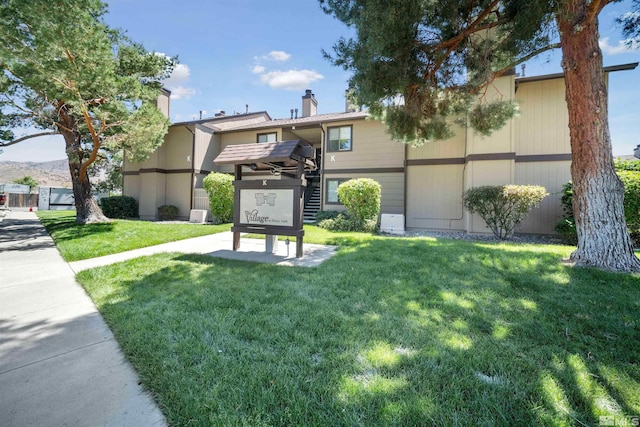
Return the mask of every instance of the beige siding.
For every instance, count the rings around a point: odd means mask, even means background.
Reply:
[[[339,204],[326,204],[325,192],[327,179],[342,179],[365,178],[370,178],[378,182],[381,186],[381,213],[396,214],[404,214],[404,173],[375,173],[355,175],[354,174],[327,174],[323,175],[323,179],[321,191],[322,193],[323,210],[341,210],[345,208]]]
[[[570,161],[558,161],[556,162],[538,162],[516,163],[515,183],[521,185],[541,185],[545,187],[550,194],[542,202],[539,207],[532,210],[516,231],[524,233],[555,234],[554,228],[556,224],[562,217],[563,213],[560,201],[562,186],[571,180],[570,171]]]
[[[470,128],[467,129],[468,149],[467,154],[508,153],[516,151],[513,142],[514,126],[513,119],[506,123],[504,127],[494,132],[489,136],[482,136]],[[487,101],[507,101],[513,99],[515,87],[515,81],[514,76],[506,76],[496,79],[492,85],[487,88],[487,93],[483,95]]]
[[[437,229],[452,230],[460,230],[464,228],[463,217],[464,213],[462,205],[464,165],[430,165],[426,166],[411,166],[407,168],[407,207],[406,224],[407,228]]]
[[[540,81],[527,82],[519,84],[516,98],[520,105],[520,117],[515,120],[516,134],[515,132],[516,151],[518,155],[561,154],[570,153],[570,145],[567,108],[565,100],[564,79],[553,79]]]
[[[325,170],[338,169],[364,169],[379,168],[400,167],[404,166],[404,153],[405,147],[403,143],[393,140],[387,135],[383,124],[373,120],[360,120],[353,122],[335,122],[324,126],[326,136],[328,127],[352,125],[352,151],[346,151],[330,152],[326,150],[327,144],[325,140],[323,153]]]
[[[204,171],[212,171],[214,166],[213,164],[213,160],[218,153],[215,152],[215,148],[214,135],[210,129],[200,126],[196,126],[195,129],[194,165],[194,169]]]
[[[155,219],[157,216],[157,207],[166,204],[166,195],[165,191],[166,187],[166,174],[158,173],[143,173],[139,175],[140,179],[140,192],[138,201],[139,205],[139,214],[141,219]]]
[[[252,131],[237,132],[222,134],[220,141],[220,151],[224,150],[225,146],[232,145],[247,144],[256,143],[257,139],[257,135],[259,132],[255,130],[250,130]],[[234,173],[234,165],[217,165],[217,171],[225,173]],[[278,137],[281,134],[278,130]]]
[[[123,195],[135,198],[137,200],[139,200],[140,188],[140,175],[123,175]]]
[[[191,173],[175,173],[166,175],[166,193],[165,204],[177,206],[179,210],[178,219],[188,219],[190,214],[192,193],[191,192]]]
[[[165,140],[165,142],[162,147],[165,153],[165,164],[163,168],[169,170],[180,170],[189,168],[192,168],[193,162],[193,135],[183,126],[172,127]]]
[[[430,141],[419,147],[407,146],[407,160],[426,159],[461,158],[465,157],[466,129],[457,125],[451,127],[455,134],[452,138],[446,140],[436,141]]]
[[[487,160],[485,161],[472,161],[467,164],[466,173],[466,189],[483,186],[492,185],[502,185],[514,183],[514,171],[515,165],[514,160]],[[486,227],[484,220],[476,214],[466,216],[466,231],[476,233],[491,233],[490,229]]]

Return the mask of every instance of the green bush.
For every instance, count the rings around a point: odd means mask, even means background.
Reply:
[[[158,219],[161,220],[173,220],[178,216],[179,210],[180,209],[173,205],[163,205],[159,207],[158,208]]]
[[[374,219],[362,220],[340,213],[336,217],[324,219],[318,222],[318,227],[332,231],[351,232],[351,231],[368,232],[372,233],[378,231],[378,222],[377,218]]]
[[[338,200],[344,205],[350,217],[363,222],[370,220],[377,220],[380,212],[381,188],[379,183],[372,179],[366,178],[360,178],[347,181],[340,184],[337,189]]]
[[[633,171],[640,172],[640,160],[625,160],[615,159],[614,164],[616,171]]]
[[[628,170],[617,171],[618,178],[620,178],[625,187],[624,196],[624,207],[625,217],[629,231],[635,242],[640,235],[640,172]]]
[[[624,186],[624,206],[625,218],[629,232],[633,241],[636,246],[640,245],[640,172],[634,169],[640,162],[630,161],[616,161],[617,174]],[[573,211],[572,200],[573,194],[571,181],[563,186],[561,201],[565,215],[555,227],[565,243],[573,245],[577,244],[577,231],[575,225],[575,220]]]
[[[545,188],[541,186],[505,185],[503,186],[485,186],[469,189],[463,197],[464,206],[472,213],[478,213],[483,219],[494,235],[501,239],[505,239],[512,235],[516,226],[520,223],[532,208],[537,206],[548,194]]]
[[[133,197],[125,196],[113,196],[111,197],[107,197],[100,199],[99,203],[104,215],[109,218],[118,219],[134,218],[138,217],[138,206],[136,201]]]
[[[234,192],[233,181],[233,176],[227,174],[212,172],[203,179],[203,186],[208,195],[212,215],[214,224],[228,223],[233,221]]]
[[[342,214],[344,216],[344,212],[342,212],[334,210],[327,210],[325,211],[318,211],[316,214],[316,223],[319,223],[324,220],[329,219],[333,219],[337,217]]]

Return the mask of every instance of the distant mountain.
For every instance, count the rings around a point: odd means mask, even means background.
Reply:
[[[24,162],[0,161],[0,184],[11,183],[16,179],[22,178],[27,175],[35,179],[41,186],[60,187],[71,188],[71,178],[68,165],[68,159],[59,160],[44,162]]]

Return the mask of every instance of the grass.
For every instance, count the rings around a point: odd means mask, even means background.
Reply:
[[[347,426],[504,425],[599,425],[600,415],[630,416],[640,414],[640,281],[638,277],[563,266],[558,261],[569,254],[570,247],[479,243],[426,238],[401,239],[349,236],[334,257],[313,269],[275,266],[181,254],[162,254],[79,273],[78,278],[99,308],[147,388],[152,392],[172,426],[246,425]]]
[[[109,223],[104,223],[81,225],[75,224],[75,211],[37,211],[38,217],[54,240],[64,259],[69,262],[87,259],[126,251],[159,244],[226,231],[230,230],[230,224],[216,225],[184,224],[166,224],[133,220],[114,220]]]

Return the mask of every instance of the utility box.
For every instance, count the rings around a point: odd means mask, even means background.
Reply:
[[[199,223],[201,224],[206,222],[207,216],[207,210],[203,210],[193,209],[190,212],[189,222],[194,223]]]
[[[405,231],[404,222],[404,215],[400,214],[381,214],[381,222],[380,231],[384,233],[400,235],[403,235]]]

